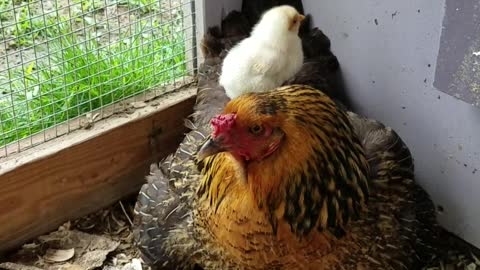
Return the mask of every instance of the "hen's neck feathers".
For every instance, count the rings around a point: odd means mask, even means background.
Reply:
[[[246,101],[256,103],[249,106],[255,106],[258,113],[274,115],[276,119],[281,119],[281,127],[285,134],[285,138],[277,152],[266,159],[248,164],[247,169],[247,184],[259,209],[268,215],[274,231],[277,223],[284,220],[290,224],[292,231],[299,236],[305,235],[314,229],[323,230],[327,229],[336,234],[342,232],[342,228],[353,217],[358,216],[368,198],[368,165],[361,145],[345,113],[338,108],[331,99],[319,91],[305,86],[289,86],[275,91],[282,91],[282,94],[273,92],[257,94],[258,98],[253,98]],[[240,184],[245,185],[238,174],[240,165],[229,153],[220,153],[201,162],[201,170],[204,176],[198,194],[213,207],[217,208],[225,196],[238,196],[242,194],[229,194],[229,187]]]

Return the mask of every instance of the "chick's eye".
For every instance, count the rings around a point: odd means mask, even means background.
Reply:
[[[263,127],[259,125],[255,125],[255,126],[250,127],[250,132],[255,135],[259,135],[263,130]]]
[[[293,22],[293,24],[296,24],[297,23],[297,19],[294,19]]]

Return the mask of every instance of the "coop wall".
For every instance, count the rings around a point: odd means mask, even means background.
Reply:
[[[480,72],[470,67],[480,63],[479,15],[480,10],[478,1],[459,0],[421,1],[368,0],[360,4],[356,0],[327,1],[303,0],[305,12],[313,15],[314,24],[326,33],[332,42],[332,49],[339,59],[349,98],[358,112],[377,119],[394,128],[406,142],[414,155],[417,181],[428,191],[437,206],[443,210],[437,216],[442,225],[474,245],[480,246],[480,156],[480,109],[475,94]],[[231,10],[240,8],[241,0],[227,0],[220,2],[209,1],[205,5],[206,26],[218,25],[221,18]]]

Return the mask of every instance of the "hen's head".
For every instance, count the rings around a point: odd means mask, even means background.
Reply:
[[[300,26],[302,22],[305,18],[305,16],[299,13],[294,7],[286,5],[274,7],[265,12],[253,30],[253,35],[257,34],[265,37],[274,36],[277,34],[293,34],[298,35]]]
[[[219,151],[227,151],[234,155],[236,158],[246,162],[255,161],[260,161],[268,157],[277,150],[281,143],[284,136],[284,132],[279,125],[279,120],[271,116],[255,112],[253,108],[248,106],[248,104],[255,101],[247,99],[239,103],[234,102],[227,106],[223,114],[214,117],[211,121],[213,131],[211,135],[213,146],[210,150]]]
[[[333,101],[320,91],[304,86],[286,86],[273,91],[262,93],[251,93],[243,95],[230,101],[226,106],[222,114],[216,116],[210,121],[213,131],[210,139],[199,152],[199,159],[221,152],[229,152],[235,157],[246,164],[251,163],[260,163],[270,160],[271,155],[275,156],[278,152],[292,147],[297,149],[300,144],[306,145],[317,142],[310,141],[311,137],[316,135],[312,127],[321,121],[312,118],[328,111],[321,105],[332,105],[331,110],[335,109]],[[305,101],[301,91],[295,92],[298,88],[308,92],[310,100]]]

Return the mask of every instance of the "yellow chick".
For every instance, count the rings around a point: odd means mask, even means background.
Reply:
[[[286,5],[271,8],[265,12],[260,20],[254,27],[249,37],[243,40],[231,49],[225,58],[222,67],[221,74],[219,78],[219,84],[224,87],[227,95],[231,99],[239,96],[247,92],[261,92],[273,89],[281,85],[286,81],[294,76],[300,69],[303,63],[303,52],[301,39],[299,38],[298,34],[301,23],[305,17],[294,8]]]

